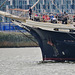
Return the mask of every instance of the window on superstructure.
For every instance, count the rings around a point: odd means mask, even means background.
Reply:
[[[46,9],[46,5],[43,5],[43,8]]]
[[[16,3],[15,2],[15,1],[16,0],[13,0],[13,4],[14,8]],[[10,0],[9,3],[10,5]]]
[[[22,1],[19,1],[19,8],[23,9],[22,8]]]
[[[45,5],[46,4],[46,0],[44,0]]]
[[[23,2],[26,4],[27,4],[27,1]]]
[[[32,4],[34,2],[31,0],[29,0],[29,4]]]

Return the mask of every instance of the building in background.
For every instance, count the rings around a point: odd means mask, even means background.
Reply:
[[[75,0],[40,0],[40,2],[34,7],[33,11],[36,13],[60,13],[60,11],[63,12],[65,11],[66,12],[69,14],[75,14]],[[11,9],[12,7],[12,9],[16,8],[25,9],[29,9],[29,7],[33,5],[37,0],[7,0],[7,1],[4,6],[0,9],[1,10],[9,12],[11,12],[7,9]],[[4,1],[6,0],[0,0],[0,6]],[[6,21],[10,20],[7,18],[1,17],[4,19],[6,19]],[[0,19],[0,20],[5,21],[1,19]]]

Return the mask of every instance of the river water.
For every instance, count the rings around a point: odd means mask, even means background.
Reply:
[[[31,47],[27,48],[0,48],[0,75],[75,75],[75,63],[50,63],[52,62],[46,63],[41,63],[42,59],[41,51],[39,47]]]

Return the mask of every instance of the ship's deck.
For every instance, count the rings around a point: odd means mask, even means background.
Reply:
[[[30,27],[40,28],[46,30],[51,30],[55,31],[53,30],[58,29],[62,30],[63,28],[63,31],[67,30],[65,31],[74,30],[75,30],[75,22],[72,24],[61,24],[60,22],[55,24],[56,23],[45,22],[41,22],[30,20],[26,20],[28,19],[17,16],[11,14],[6,12],[0,11],[0,15],[2,15],[9,18],[14,19],[14,23],[20,26],[21,27],[25,27],[23,26],[22,25],[22,24]],[[15,21],[20,21],[20,23],[19,23]],[[13,22],[13,21],[12,20],[12,22]]]
[[[26,20],[26,22],[21,22],[19,23],[15,21],[12,22],[14,23],[18,25],[19,25],[19,26],[24,28],[24,25],[27,26],[34,28],[39,28],[44,30],[53,31],[59,31],[66,32],[70,32],[70,30],[75,30],[75,22],[72,24],[64,24],[58,23],[54,24],[56,23],[45,22],[41,22],[29,20]]]
[[[26,20],[26,23],[24,23],[28,26],[32,27],[39,28],[47,30],[51,30],[55,28],[61,29],[62,31],[62,29],[67,30],[71,29],[75,30],[75,22],[72,24],[64,24],[58,23],[54,24],[56,23],[44,22],[39,22],[30,20]]]

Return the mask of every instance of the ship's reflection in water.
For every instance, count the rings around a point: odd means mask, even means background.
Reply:
[[[42,57],[40,48],[38,47],[35,48],[35,47],[30,48],[32,47],[28,48],[0,48],[0,75],[75,75],[75,63],[51,63],[53,62],[45,63],[40,62],[42,61]]]

